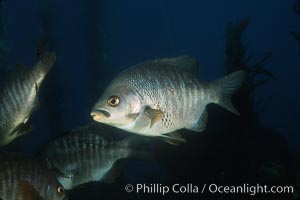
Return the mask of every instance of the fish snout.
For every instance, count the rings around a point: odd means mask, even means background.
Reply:
[[[110,117],[110,113],[104,110],[96,109],[92,111],[91,114],[92,118],[96,121],[100,121],[104,118],[108,118]]]

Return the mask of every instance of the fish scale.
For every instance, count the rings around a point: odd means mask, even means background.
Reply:
[[[25,134],[30,130],[30,126],[28,126],[27,121],[30,116],[37,106],[37,96],[38,90],[44,78],[54,63],[56,58],[54,53],[50,52],[47,52],[40,57],[40,61],[31,69],[27,69],[18,67],[10,78],[0,89],[0,121],[2,122],[0,125],[0,146],[4,146],[12,142],[15,138]]]
[[[113,126],[136,134],[155,137],[159,136],[168,142],[174,144],[179,144],[175,141],[185,141],[181,136],[173,132],[184,128],[199,132],[203,131],[206,127],[207,119],[206,105],[210,103],[215,103],[238,115],[238,111],[233,106],[230,99],[233,94],[242,86],[246,75],[244,71],[238,71],[226,76],[221,79],[205,83],[200,82],[197,77],[198,73],[198,63],[196,59],[190,56],[180,56],[178,57],[157,59],[137,64],[120,73],[113,79],[92,109],[91,115],[95,121]],[[111,105],[111,99],[114,99],[117,105]]]
[[[55,178],[54,174],[45,166],[38,160],[30,157],[16,154],[12,153],[1,153],[0,156],[1,161],[0,166],[1,173],[0,176],[0,200],[21,200],[25,198],[24,194],[29,197],[31,191],[21,189],[25,185],[35,191],[37,195],[46,200],[61,200],[66,199],[66,195],[57,193],[57,188],[61,187]]]
[[[109,128],[100,126],[97,124],[92,124],[87,126],[76,129],[67,134],[62,136],[47,144],[42,153],[42,157],[47,160],[49,167],[59,172],[57,175],[59,181],[65,188],[70,189],[76,186],[92,181],[105,181],[107,173],[113,171],[115,162],[124,158],[143,158],[149,155],[144,146],[144,147],[138,145],[144,145],[143,141],[135,144],[131,137],[125,140],[115,139],[104,135],[114,131]],[[61,143],[64,143],[63,148],[57,148],[58,146],[62,147]]]
[[[171,72],[170,76],[173,77],[173,80],[180,80],[177,84],[172,81],[170,82],[174,83],[172,85],[166,84],[162,84],[157,85],[157,88],[165,87],[169,87],[178,88],[176,97],[177,96],[181,96],[184,98],[173,98],[176,96],[174,95],[169,95],[168,98],[162,100],[160,97],[165,95],[164,94],[163,90],[159,90],[159,95],[154,92],[151,94],[158,103],[159,101],[159,105],[164,106],[162,109],[168,111],[168,113],[172,113],[173,114],[168,114],[167,121],[169,122],[167,128],[172,128],[169,123],[174,123],[174,118],[177,119],[180,113],[181,114],[182,114],[184,118],[186,115],[186,111],[185,107],[180,106],[176,106],[176,110],[172,103],[168,104],[167,101],[171,102],[171,99],[176,99],[175,100],[175,101],[178,105],[181,104],[186,105],[187,97],[186,99],[185,92],[185,85],[183,81],[182,80],[183,77],[181,73],[175,73],[178,71],[171,71],[170,67],[165,69],[163,68],[159,68],[162,66],[158,66],[156,70],[159,72],[154,75],[158,76],[167,72],[165,71],[169,71]],[[162,83],[163,83],[164,79],[160,79]]]

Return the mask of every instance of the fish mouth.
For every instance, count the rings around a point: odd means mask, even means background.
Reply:
[[[91,114],[91,115],[95,121],[101,121],[99,120],[103,119],[103,117],[108,118],[110,117],[110,113],[104,110],[98,109],[96,109],[92,111]]]

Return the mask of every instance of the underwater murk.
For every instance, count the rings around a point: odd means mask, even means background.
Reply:
[[[300,71],[300,0],[237,1],[155,0],[151,1],[93,0],[86,1],[32,0],[23,1],[11,0],[0,0],[0,200],[161,199],[274,199],[295,200],[300,199],[300,105],[299,75]]]

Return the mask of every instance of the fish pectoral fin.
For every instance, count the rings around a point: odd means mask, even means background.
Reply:
[[[21,136],[27,134],[27,133],[32,131],[33,130],[33,126],[29,123],[28,122],[22,126],[20,130],[19,128],[18,135],[19,136]]]
[[[186,129],[194,131],[199,132],[203,132],[205,129],[207,125],[208,118],[207,109],[205,108],[198,120],[194,125],[194,126]]]
[[[19,195],[21,196],[23,200],[43,200],[43,199],[40,195],[31,184],[25,181],[20,181],[17,186],[18,190],[17,190]]]
[[[172,132],[170,133],[164,134],[160,136],[160,139],[172,145],[176,145],[177,146],[182,143],[186,143],[186,139],[182,137],[182,135],[180,133],[176,132]]]
[[[113,165],[109,171],[108,169],[108,171],[104,176],[101,181],[107,183],[114,183],[116,180],[120,175],[122,170],[123,164],[122,158],[121,160],[119,160],[115,161]]]
[[[146,115],[150,117],[151,121],[150,128],[163,117],[164,113],[164,112],[158,109],[153,109],[149,107],[146,107],[145,112]]]

